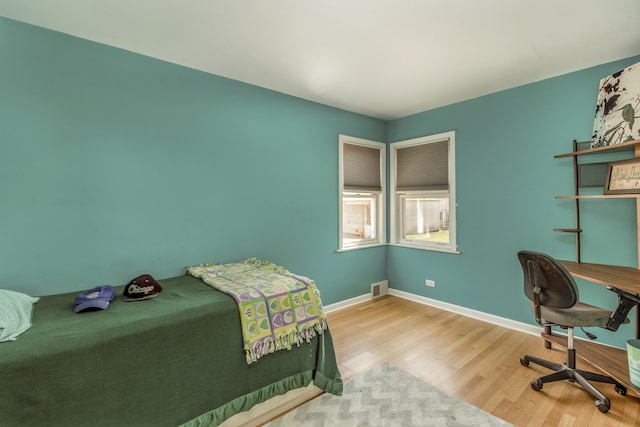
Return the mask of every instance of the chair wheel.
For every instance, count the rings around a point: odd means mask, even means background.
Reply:
[[[618,394],[622,396],[626,396],[627,392],[627,388],[621,385],[615,385],[615,390]]]
[[[521,358],[520,359],[520,364],[523,366],[528,367],[529,365],[529,361],[527,360],[523,357]]]
[[[604,402],[600,401],[601,400],[596,400],[595,403],[598,409],[601,413],[606,413],[609,411],[610,407],[609,405]]]
[[[536,391],[540,391],[543,387],[543,382],[538,379],[537,379],[531,382],[531,388]]]

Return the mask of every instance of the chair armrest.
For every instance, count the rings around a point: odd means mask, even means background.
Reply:
[[[620,325],[624,323],[630,310],[636,305],[640,304],[640,296],[628,292],[614,287],[608,286],[608,289],[618,294],[618,305],[615,311],[613,311],[609,320],[605,328],[612,331],[617,331]]]

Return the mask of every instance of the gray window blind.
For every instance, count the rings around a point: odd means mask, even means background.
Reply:
[[[396,149],[396,191],[403,191],[448,190],[449,186],[448,177],[448,167],[449,139],[441,141]]]
[[[343,182],[345,190],[381,191],[380,172],[380,149],[368,147],[358,145],[345,143],[343,146]]]

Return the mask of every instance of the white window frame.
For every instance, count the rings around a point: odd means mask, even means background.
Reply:
[[[441,252],[458,253],[456,215],[457,204],[456,199],[455,170],[455,130],[438,134],[390,143],[390,198],[391,202],[390,211],[390,242],[394,245]],[[397,191],[397,150],[407,147],[440,142],[448,139],[448,190]],[[417,240],[404,239],[402,234],[403,226],[402,222],[403,216],[402,204],[404,198],[410,197],[429,198],[441,198],[448,195],[449,199],[449,242],[445,243]]]
[[[354,137],[345,135],[339,135],[339,201],[338,252],[347,251],[378,246],[386,245],[386,148],[386,144],[379,142]],[[343,150],[344,144],[349,144],[378,149],[380,152],[380,179],[381,191],[345,189],[344,182],[344,167]],[[354,244],[345,243],[343,233],[343,216],[344,198],[373,197],[377,199],[374,221],[375,227],[376,237],[371,239],[366,239]]]

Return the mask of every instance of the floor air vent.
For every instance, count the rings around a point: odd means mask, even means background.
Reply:
[[[381,282],[375,283],[371,285],[371,294],[372,298],[374,298],[382,296],[388,294],[388,281],[383,281]]]

